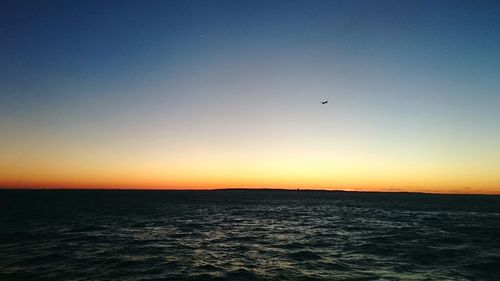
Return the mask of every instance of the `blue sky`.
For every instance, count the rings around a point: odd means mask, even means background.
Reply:
[[[181,166],[186,173],[203,179],[207,167],[190,166],[189,161],[213,162],[216,167],[217,182],[225,183],[224,175],[234,173],[256,173],[250,166],[264,162],[270,151],[282,151],[274,156],[272,169],[280,171],[256,181],[258,185],[289,185],[285,175],[301,169],[301,165],[329,167],[319,175],[292,180],[319,187],[336,186],[360,186],[371,180],[379,187],[393,185],[459,188],[453,177],[461,179],[464,185],[490,188],[500,183],[494,171],[499,169],[500,117],[500,5],[494,1],[122,1],[4,1],[0,14],[0,118],[0,130],[7,132],[3,147],[7,156],[2,167],[15,160],[20,168],[34,170],[41,165],[49,166],[47,173],[33,177],[51,178],[62,163],[71,163],[76,175],[89,166],[97,168],[74,178],[83,180],[106,170],[92,161],[113,165],[130,160],[129,172],[164,165],[165,175]],[[420,171],[404,180],[391,180],[390,173]],[[27,151],[38,157],[37,163],[17,156]],[[169,182],[159,172],[148,177],[157,178],[154,184]],[[86,151],[97,156],[92,159],[83,158],[74,151]],[[228,181],[242,186],[254,181],[245,179]],[[324,99],[330,100],[328,107],[317,106]],[[369,175],[378,173],[387,175],[381,179]],[[202,160],[190,155],[195,150]],[[6,176],[4,183],[16,181]],[[292,169],[282,163],[295,163]],[[430,179],[420,183],[418,177]],[[233,172],[230,166],[242,168]]]

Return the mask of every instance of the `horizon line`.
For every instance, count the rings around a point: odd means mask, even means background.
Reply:
[[[487,196],[500,196],[500,193],[455,193],[424,191],[383,190],[368,190],[334,189],[297,188],[277,188],[255,187],[241,187],[207,188],[141,188],[133,187],[129,188],[127,187],[123,188],[95,187],[10,187],[0,186],[0,190],[43,190],[47,191],[54,190],[66,190],[71,191],[75,190],[80,191],[84,190],[93,191],[273,191],[306,192],[325,192],[348,193],[383,193],[406,194],[438,195],[457,195],[462,196],[466,195]]]

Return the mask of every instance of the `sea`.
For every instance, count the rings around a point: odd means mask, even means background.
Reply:
[[[164,191],[104,190],[0,190],[0,280],[122,280],[126,281],[181,280],[335,280],[366,281],[411,280],[500,280],[500,196],[422,194],[265,190]]]

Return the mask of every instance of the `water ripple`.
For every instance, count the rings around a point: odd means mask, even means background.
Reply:
[[[159,192],[107,191],[0,191],[0,280],[252,280],[350,280],[354,281],[397,280],[497,280],[500,272],[500,197],[343,193],[267,191]]]

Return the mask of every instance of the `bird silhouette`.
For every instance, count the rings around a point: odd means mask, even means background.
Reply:
[[[327,104],[328,102],[328,100],[320,102],[323,104]]]

